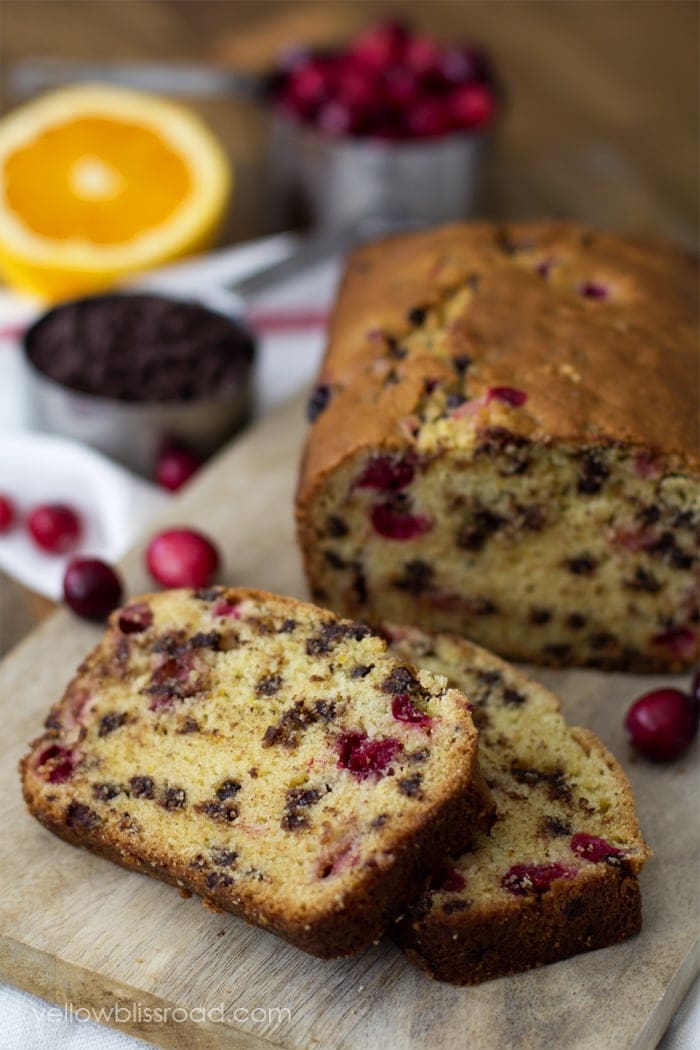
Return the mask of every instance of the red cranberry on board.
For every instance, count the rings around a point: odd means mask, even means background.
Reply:
[[[157,582],[166,587],[205,587],[211,582],[220,564],[219,554],[213,543],[205,536],[193,529],[176,528],[163,531],[155,536],[148,545],[145,556],[146,565],[150,573]]]
[[[64,576],[63,587],[64,598],[67,604],[78,616],[93,620],[102,620],[120,604],[122,597],[122,583],[114,569],[103,561],[95,558],[75,558],[69,562]]]
[[[184,445],[174,441],[169,441],[164,443],[159,453],[156,465],[155,476],[156,482],[165,489],[174,492],[178,490],[189,480],[202,464],[202,457]]]
[[[8,532],[12,526],[16,518],[16,510],[14,504],[10,498],[4,494],[0,494],[0,534]]]
[[[697,735],[700,711],[700,706],[696,696],[691,696],[674,688],[662,688],[646,693],[635,701],[627,712],[624,723],[632,744],[641,754],[655,762],[668,762],[678,757],[686,751]]]
[[[78,513],[68,505],[56,503],[39,505],[30,514],[27,521],[28,530],[37,546],[48,553],[64,554],[76,545],[83,531],[82,521]]]

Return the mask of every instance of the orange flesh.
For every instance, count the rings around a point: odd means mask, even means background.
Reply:
[[[5,170],[5,193],[8,206],[34,234],[53,240],[80,239],[99,245],[112,245],[128,242],[147,230],[164,224],[192,191],[192,174],[180,156],[151,129],[137,124],[100,117],[81,116],[58,126],[45,129],[7,158]]]

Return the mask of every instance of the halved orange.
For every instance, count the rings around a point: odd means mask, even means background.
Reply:
[[[157,97],[120,88],[86,85],[57,90],[19,108],[0,121],[0,267],[9,284],[50,300],[105,288],[125,276],[210,246],[219,230],[232,189],[232,174],[227,158],[215,137],[191,111]]]

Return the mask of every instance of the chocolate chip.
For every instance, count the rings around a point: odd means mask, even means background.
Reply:
[[[400,577],[393,580],[394,587],[412,594],[420,594],[429,588],[435,575],[435,570],[430,564],[420,559],[414,559],[404,564]]]
[[[367,677],[366,676],[371,672],[374,667],[374,663],[369,665],[356,665],[350,672],[350,677],[354,679]]]
[[[460,529],[456,538],[456,544],[459,549],[471,551],[477,551],[481,550],[491,535],[499,530],[505,523],[505,519],[500,515],[486,508],[479,508],[474,513],[471,521]]]
[[[318,715],[307,708],[303,700],[299,700],[292,707],[283,712],[276,724],[267,727],[262,740],[262,746],[267,748],[277,744],[289,749],[295,749],[298,745],[301,732],[309,726],[317,721]]]
[[[121,789],[118,785],[111,783],[101,783],[99,784],[94,784],[92,790],[94,799],[101,801],[108,801],[116,797],[121,793]]]
[[[342,538],[348,535],[349,530],[345,521],[337,515],[331,515],[327,520],[326,529],[327,535],[332,538]]]
[[[464,375],[465,373],[472,363],[471,358],[463,354],[461,355],[456,355],[453,359],[453,366],[459,375]]]
[[[101,819],[97,813],[85,804],[72,801],[68,806],[66,811],[65,822],[70,827],[77,827],[89,831],[96,827],[101,823]]]
[[[541,770],[536,768],[522,767],[515,764],[511,768],[511,773],[517,782],[531,786],[542,785],[546,787],[549,796],[552,800],[567,801],[571,799],[571,788],[562,769],[557,769],[550,771]]]
[[[543,818],[541,826],[544,832],[557,837],[567,836],[571,834],[571,826],[558,818],[550,816]]]
[[[369,627],[359,624],[330,621],[325,624],[313,635],[306,642],[306,653],[310,656],[320,656],[329,654],[337,644],[347,639],[360,641],[372,633]]]
[[[330,386],[326,384],[321,384],[315,388],[309,399],[307,407],[307,420],[312,423],[316,421],[320,415],[324,412],[328,405],[332,395],[332,391]]]
[[[130,779],[130,788],[132,796],[136,798],[140,798],[153,799],[154,795],[154,783],[153,779],[147,776],[135,776]]]
[[[288,618],[283,621],[277,632],[281,634],[292,633],[298,625],[296,620]]]
[[[320,718],[327,722],[333,721],[336,716],[336,703],[322,699],[315,701],[314,708]]]
[[[281,674],[277,673],[264,676],[260,679],[256,685],[256,694],[260,696],[265,696],[269,697],[277,694],[282,686],[283,679]]]
[[[522,693],[515,689],[507,686],[503,691],[503,701],[508,706],[519,707],[526,703],[526,698]]]
[[[420,689],[419,682],[411,670],[406,667],[400,666],[392,669],[390,673],[384,680],[379,687],[381,691],[393,695],[410,694]]]
[[[165,790],[160,805],[167,810],[173,810],[183,808],[186,802],[186,792],[183,788],[171,787]]]
[[[423,306],[417,306],[408,311],[407,318],[408,322],[412,325],[419,326],[423,324],[427,316],[427,308]]]
[[[226,823],[231,823],[237,819],[239,811],[236,805],[230,802],[226,803],[214,800],[206,800],[195,805],[194,809],[198,812],[217,822]]]
[[[217,587],[211,587],[207,588],[202,588],[195,590],[193,596],[195,599],[209,603],[216,601],[223,593],[222,589]]]
[[[227,800],[236,796],[241,789],[241,784],[236,780],[226,779],[219,787],[216,791],[217,798],[221,801]]]
[[[344,560],[338,553],[331,549],[327,549],[323,551],[324,558],[326,562],[332,569],[341,570],[346,568],[347,564]]]
[[[658,593],[661,588],[659,581],[649,572],[640,566],[638,566],[635,571],[634,577],[624,581],[624,586],[629,589],[645,592],[652,594]]]
[[[543,625],[549,623],[553,617],[549,609],[543,608],[533,607],[530,611],[529,620],[535,625]]]
[[[574,630],[582,629],[587,624],[587,619],[583,614],[576,612],[571,612],[566,618],[566,626]]]
[[[600,632],[590,637],[589,642],[592,649],[597,650],[608,648],[616,644],[617,640],[615,636],[611,633],[605,632]]]
[[[99,737],[105,737],[124,724],[127,716],[123,713],[112,712],[103,716],[100,720],[98,733]]]
[[[551,643],[544,646],[544,653],[557,660],[562,660],[566,658],[570,652],[571,648],[570,644],[566,643]]]
[[[421,791],[422,775],[416,772],[409,777],[398,780],[398,788],[399,792],[408,797],[421,797]]]
[[[583,554],[568,560],[564,563],[569,572],[578,575],[588,575],[592,573],[597,566],[596,561],[589,555]]]
[[[211,852],[213,863],[219,867],[231,867],[234,865],[238,855],[235,851],[227,849],[212,848]]]
[[[580,461],[581,465],[581,474],[579,478],[577,487],[580,494],[598,494],[609,475],[609,469],[602,460],[599,453],[592,450],[588,450],[582,454]]]

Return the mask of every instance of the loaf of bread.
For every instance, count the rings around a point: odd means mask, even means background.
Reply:
[[[376,939],[392,918],[426,886],[426,878],[445,852],[462,848],[491,815],[491,799],[478,770],[475,730],[466,698],[438,678],[389,655],[386,641],[365,627],[296,601],[245,589],[212,588],[147,595],[114,613],[103,639],[87,658],[46,721],[46,733],[34,742],[21,767],[25,798],[33,815],[58,836],[126,866],[198,894],[215,907],[235,913],[324,958],[351,954]]]
[[[447,676],[450,683],[470,697],[479,731],[480,764],[497,806],[497,818],[489,835],[478,834],[469,852],[447,859],[431,890],[412,904],[392,931],[410,959],[441,980],[459,984],[472,984],[560,960],[581,952],[611,945],[640,931],[641,907],[637,876],[650,853],[640,834],[631,788],[620,766],[592,732],[567,725],[552,694],[488,652],[461,639],[444,635],[430,636],[412,628],[388,628],[396,656]]]
[[[299,536],[315,600],[352,617],[406,623],[464,635],[510,658],[552,665],[580,665],[642,672],[685,669],[700,657],[699,591],[700,461],[698,446],[698,272],[696,263],[673,249],[560,222],[522,226],[458,225],[396,237],[358,250],[350,259],[332,320],[328,351],[309,408],[314,424],[308,440],[298,491]]]

